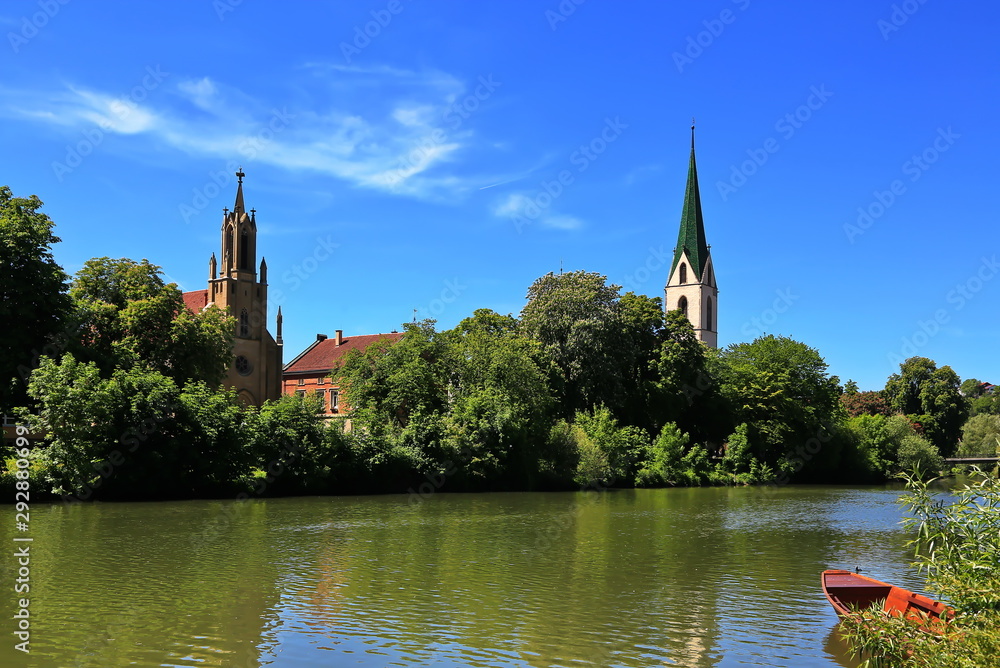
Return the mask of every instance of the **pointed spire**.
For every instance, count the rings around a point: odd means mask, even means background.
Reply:
[[[266,261],[263,257],[260,264],[259,273],[259,282],[264,285],[268,284],[267,283],[267,268]]]
[[[243,193],[242,186],[242,181],[245,175],[240,167],[236,173],[238,180],[238,187],[234,209],[234,213],[240,214],[245,212]]]
[[[705,234],[696,167],[694,134],[695,126],[692,118],[692,136],[688,175],[678,240],[670,272],[671,276],[685,251],[691,264],[694,282],[701,280],[709,252]]]
[[[282,336],[283,318],[280,304],[277,313],[276,343],[277,345],[281,346],[283,345]]]
[[[210,274],[210,280],[215,280],[217,276],[217,261],[214,252],[213,252],[209,262]]]

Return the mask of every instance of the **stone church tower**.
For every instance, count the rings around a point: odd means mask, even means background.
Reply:
[[[245,175],[241,170],[236,173],[238,185],[233,211],[225,209],[221,230],[221,267],[213,253],[209,263],[208,290],[185,294],[185,301],[190,308],[215,304],[237,320],[232,364],[224,381],[225,385],[236,389],[243,402],[258,406],[267,400],[275,400],[280,397],[282,372],[282,347],[281,338],[282,318],[279,307],[277,318],[277,342],[267,330],[267,265],[262,257],[258,273],[256,269],[257,245],[257,232],[254,209],[245,210],[242,181]],[[199,304],[194,298],[204,292],[203,304]]]
[[[691,151],[685,196],[678,239],[665,291],[664,311],[680,310],[688,317],[699,340],[711,347],[717,347],[718,290],[709,246],[706,242],[695,161],[694,128],[692,124]]]

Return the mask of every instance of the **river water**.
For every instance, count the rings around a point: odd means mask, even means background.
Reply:
[[[0,652],[0,666],[375,666],[537,667],[784,666],[799,668],[856,665],[834,632],[837,619],[818,588],[822,569],[860,567],[875,577],[920,590],[923,582],[909,567],[896,489],[791,486],[777,489],[721,488],[591,492],[352,497],[35,506],[31,511],[30,656],[13,649],[15,559],[3,559],[5,637]],[[14,511],[9,508],[0,539],[14,546]]]

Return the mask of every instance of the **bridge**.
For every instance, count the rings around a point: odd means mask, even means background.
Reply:
[[[996,464],[1000,461],[1000,457],[991,455],[974,455],[976,456],[971,456],[952,458],[946,458],[944,461],[948,464],[965,465],[988,464]]]

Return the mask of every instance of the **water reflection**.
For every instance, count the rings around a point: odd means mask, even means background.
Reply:
[[[262,501],[117,504],[41,508],[34,522],[31,666],[171,665],[176,666],[683,666],[852,666],[847,649],[831,634],[837,620],[819,590],[819,574],[824,568],[861,565],[877,577],[920,589],[921,582],[908,568],[895,490],[797,487],[780,489],[685,489],[566,494],[435,495],[415,505],[400,496],[286,499]],[[1,665],[25,665],[8,645],[0,649]],[[3,613],[13,610],[13,600],[5,597]],[[11,544],[8,528],[0,533]]]

